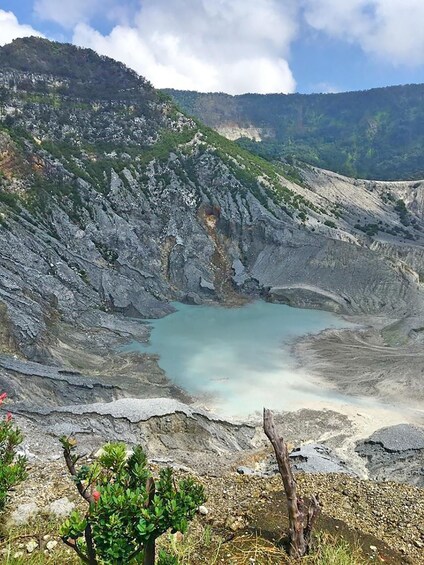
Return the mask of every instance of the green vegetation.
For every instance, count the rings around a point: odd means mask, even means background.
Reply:
[[[268,208],[267,196],[278,205],[287,205],[298,210],[304,208],[303,212],[306,216],[305,209],[315,209],[314,205],[301,195],[295,193],[282,183],[283,178],[287,178],[286,170],[283,166],[271,162],[241,147],[198,122],[198,129],[203,133],[204,139],[214,148],[217,155],[228,167],[233,175],[247,188],[252,192],[265,208]]]
[[[317,541],[316,551],[306,561],[307,564],[309,560],[310,565],[365,565],[365,563],[369,563],[369,559],[366,559],[359,547],[350,545],[347,541],[342,538],[333,538],[327,535],[321,535]]]
[[[273,543],[256,534],[241,534],[225,537],[225,532],[214,531],[210,526],[196,523],[179,542],[172,534],[165,535],[159,542],[161,548],[158,553],[157,565],[189,565],[229,563],[233,565],[246,565],[253,561],[259,565],[340,565],[365,565],[370,563],[370,559],[365,556],[357,544],[348,542],[343,538],[320,533],[316,541],[315,548],[312,553],[301,560],[290,560],[284,548],[278,547]],[[56,520],[44,517],[25,526],[15,527],[8,531],[8,536],[3,541],[3,547],[7,552],[3,557],[2,564],[7,565],[80,565],[81,561],[75,553],[71,554],[65,546],[58,545],[53,552],[46,554],[40,551],[14,558],[17,542],[25,542],[29,539],[42,539],[47,535],[51,540],[56,537],[59,526]]]
[[[326,220],[324,223],[324,225],[328,226],[328,227],[336,229],[337,227],[336,223],[334,221],[330,220]]]
[[[257,534],[239,534],[226,539],[207,527],[191,530],[187,536],[178,544],[174,542],[169,544],[178,559],[175,565],[196,565],[201,562],[210,564],[229,563],[236,565],[245,565],[252,562],[262,565],[364,565],[370,563],[356,543],[350,544],[343,538],[321,533],[317,536],[315,547],[311,554],[299,560],[289,558],[285,549]]]
[[[256,142],[245,138],[238,141],[240,146],[270,160],[282,159],[290,163],[294,159],[354,177],[388,180],[424,178],[424,166],[422,158],[422,148],[424,144],[424,109],[422,104],[424,85],[407,85],[375,89],[367,91],[335,94],[288,95],[278,94],[247,94],[233,97],[222,93],[201,93],[186,91],[166,90],[184,111],[214,128],[231,123],[244,127],[252,125],[263,130],[263,142]]]
[[[39,174],[35,174],[33,180],[31,188],[27,193],[20,201],[21,205],[27,208],[32,213],[44,218],[50,214],[55,201],[63,205],[69,216],[76,224],[81,225],[83,214],[83,204],[80,193],[74,180],[69,179],[62,177],[45,177]]]
[[[105,261],[111,265],[113,265],[117,260],[119,256],[118,252],[114,250],[109,248],[108,246],[101,242],[96,242],[96,247],[102,256]]]
[[[153,160],[163,161],[168,159],[171,152],[177,152],[180,146],[185,144],[192,140],[196,132],[190,128],[185,128],[181,131],[177,131],[163,130],[159,133],[159,137],[155,144],[144,148],[144,150],[139,152],[138,159],[142,166],[145,166]]]
[[[380,230],[379,225],[374,223],[372,224],[368,224],[362,225],[358,223],[353,227],[363,232],[367,235],[371,237],[375,236],[379,231]]]
[[[125,565],[136,561],[142,553],[144,565],[155,565],[155,544],[157,539],[169,530],[176,532],[185,532],[197,509],[204,501],[203,487],[190,479],[182,479],[176,486],[171,468],[162,469],[158,480],[155,482],[148,467],[146,457],[138,445],[127,459],[126,444],[115,443],[104,446],[102,454],[97,461],[89,466],[83,465],[77,469],[76,464],[80,458],[76,453],[76,442],[69,438],[62,438],[65,461],[79,492],[89,505],[85,515],[75,510],[61,527],[61,536],[66,545],[71,547],[83,561],[92,565],[100,563]],[[171,561],[162,554],[161,563],[171,565]]]
[[[97,55],[92,51],[36,38],[23,38],[0,49],[0,67],[11,68],[23,72],[53,73],[64,81],[32,81],[21,75],[18,83],[1,95],[13,103],[16,97],[26,110],[10,118],[10,122],[2,127],[13,139],[21,155],[27,155],[31,146],[37,156],[37,172],[30,168],[24,176],[33,177],[30,189],[15,202],[9,196],[7,204],[26,207],[40,219],[47,219],[55,205],[61,206],[76,224],[84,227],[94,213],[86,201],[80,178],[101,194],[107,196],[113,169],[127,189],[132,189],[123,170],[129,169],[139,181],[141,191],[147,186],[147,166],[155,161],[155,175],[159,187],[165,187],[177,176],[184,185],[188,181],[200,192],[198,161],[203,152],[216,157],[228,167],[228,175],[223,167],[220,181],[211,178],[210,186],[201,188],[206,192],[221,188],[223,179],[234,197],[236,192],[243,197],[250,191],[270,213],[279,206],[289,215],[306,223],[310,210],[320,212],[307,198],[291,190],[289,180],[304,186],[302,177],[292,160],[286,163],[273,163],[229,141],[201,123],[176,128],[167,120],[177,118],[177,110],[165,93],[157,94],[146,82],[121,64]],[[198,143],[190,143],[197,133],[201,133]],[[28,118],[35,127],[28,130]],[[178,157],[174,162],[170,157],[173,153]],[[106,260],[113,263],[108,253]]]
[[[22,443],[23,437],[20,429],[15,426],[11,414],[7,413],[5,417],[0,422],[0,511],[3,511],[6,503],[9,491],[26,478],[26,459],[22,456],[16,456],[18,446]],[[0,394],[0,406],[6,398],[6,393]]]
[[[86,506],[85,511],[75,510],[61,526],[53,516],[42,514],[28,524],[3,528],[0,544],[2,551],[2,562],[6,565],[76,565],[80,562],[99,565],[129,565],[139,563],[146,565],[196,565],[200,563],[216,564],[223,562],[239,565],[253,562],[263,565],[288,565],[301,562],[305,565],[364,565],[370,562],[357,543],[321,530],[317,535],[311,553],[300,560],[294,560],[288,556],[285,537],[281,538],[281,531],[274,531],[279,541],[273,541],[255,531],[230,531],[207,524],[201,515],[188,527],[204,497],[203,487],[191,478],[176,480],[169,468],[162,469],[155,483],[142,449],[138,447],[128,454],[125,444],[107,444],[97,460],[89,465],[82,463],[76,452],[76,441],[69,438],[62,438],[65,460],[75,485]],[[35,551],[28,553],[16,548],[25,548],[29,541],[35,544]],[[56,545],[59,531],[65,544]],[[49,550],[48,543],[53,543],[53,550]],[[175,532],[187,532],[184,536]],[[156,540],[158,552],[155,558]]]
[[[10,208],[16,211],[18,211],[20,207],[19,205],[20,201],[18,196],[14,193],[5,191],[0,186],[0,203],[4,204]]]
[[[33,37],[17,39],[0,49],[0,68],[11,68],[25,72],[36,73],[53,73],[59,77],[66,79],[61,85],[53,87],[59,95],[75,95],[79,98],[111,100],[138,100],[142,97],[146,99],[152,99],[156,96],[153,88],[147,81],[128,69],[125,65],[106,57],[101,57],[90,49],[77,48],[68,44],[48,41],[44,39]],[[19,81],[18,88],[33,94],[49,92],[52,87],[41,81],[37,82],[29,79]]]
[[[404,201],[402,199],[398,199],[395,206],[395,210],[399,215],[401,223],[405,226],[409,226],[410,224],[409,214]]]

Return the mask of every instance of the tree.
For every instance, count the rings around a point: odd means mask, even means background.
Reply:
[[[283,439],[278,434],[275,426],[272,412],[268,409],[264,409],[263,420],[263,428],[274,449],[288,504],[290,551],[290,555],[296,558],[302,557],[309,553],[311,545],[311,536],[313,527],[320,510],[319,502],[317,497],[313,496],[307,508],[304,499],[297,496],[296,483],[290,464],[287,445]]]
[[[61,440],[66,464],[80,494],[89,505],[84,516],[75,510],[61,528],[62,540],[75,551],[83,562],[92,565],[106,564],[127,565],[143,556],[143,565],[155,565],[155,540],[170,529],[173,532],[185,532],[197,509],[204,501],[204,488],[190,478],[181,480],[176,485],[171,468],[162,469],[156,483],[150,471],[145,454],[140,446],[136,446],[131,456],[127,458],[126,445],[121,443],[112,443],[104,446],[102,455],[92,465],[82,465],[77,469],[76,464],[81,458],[76,452],[76,440],[64,436]]]

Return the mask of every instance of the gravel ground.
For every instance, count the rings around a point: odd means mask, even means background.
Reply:
[[[345,537],[357,540],[372,561],[377,553],[387,563],[397,564],[406,563],[415,565],[424,564],[424,490],[407,485],[389,482],[381,483],[358,479],[339,474],[320,475],[297,475],[299,491],[303,495],[318,494],[323,508],[323,514],[318,527],[333,534],[341,533]],[[264,536],[275,540],[286,527],[286,516],[280,477],[264,478],[231,473],[223,477],[197,477],[205,486],[207,497],[207,515],[200,518],[215,531],[220,531],[224,538],[260,530]],[[9,506],[10,511],[22,504],[35,501],[41,513],[45,511],[52,501],[65,497],[79,505],[79,497],[60,459],[43,466],[38,463],[32,465],[29,479],[12,494]],[[183,470],[176,474],[185,474]]]

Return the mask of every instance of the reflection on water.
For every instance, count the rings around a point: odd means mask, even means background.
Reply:
[[[316,383],[302,371],[298,369],[288,347],[283,347],[294,339],[309,333],[317,333],[323,329],[346,327],[351,325],[329,312],[291,308],[287,306],[258,301],[239,308],[229,308],[175,304],[177,312],[164,318],[152,322],[151,345],[133,343],[125,349],[160,354],[160,365],[175,384],[189,393],[201,398],[208,407],[227,417],[244,417],[266,406],[277,409],[295,409],[314,400],[325,398],[336,400],[337,395]]]

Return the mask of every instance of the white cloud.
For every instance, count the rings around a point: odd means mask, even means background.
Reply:
[[[41,36],[43,35],[30,26],[20,24],[15,15],[11,12],[5,11],[0,9],[0,45],[4,45],[19,37],[32,36]]]
[[[204,91],[223,91],[234,94],[244,92],[292,92],[295,88],[295,81],[287,61],[291,44],[297,33],[296,0],[144,0],[131,25],[117,24],[108,35],[103,35],[85,22],[79,23],[74,30],[73,42],[82,46],[90,47],[101,53],[122,61],[150,80],[157,87],[171,87]]]
[[[36,16],[43,20],[49,20],[59,24],[65,27],[72,27],[78,23],[86,20],[93,16],[102,6],[102,0],[74,0],[63,2],[56,0],[35,0],[34,9]]]
[[[335,0],[303,0],[305,10],[304,14],[306,22],[313,28],[321,31],[333,37],[359,45],[365,52],[395,65],[417,65],[424,64],[424,35],[421,30],[424,19],[424,0],[351,0],[347,1]]]
[[[302,32],[315,30],[341,41],[359,45],[367,55],[395,65],[411,66],[424,64],[424,35],[421,29],[424,18],[424,0],[69,0],[63,3],[56,0],[34,0],[34,15],[41,20],[54,21],[67,30],[73,30],[73,43],[88,47],[122,61],[152,81],[155,86],[208,91],[224,91],[234,94],[245,92],[293,92],[296,85],[290,66],[290,47],[299,34],[299,26],[303,24]],[[43,35],[30,26],[21,24],[14,14],[0,9],[0,44],[5,44],[17,37],[32,35]],[[113,26],[109,34],[102,34],[95,27],[101,21],[107,20]],[[315,87],[326,92],[337,90],[323,82]]]

